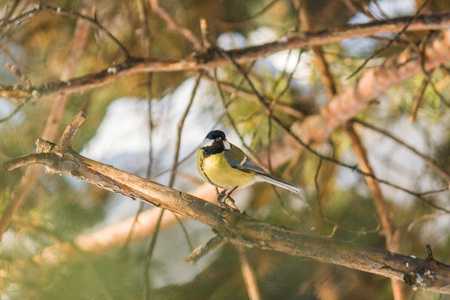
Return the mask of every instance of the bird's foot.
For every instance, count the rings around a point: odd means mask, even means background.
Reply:
[[[230,193],[227,193],[226,190],[224,190],[219,193],[217,197],[217,200],[221,208],[227,209],[231,209],[239,211],[235,204],[235,200],[230,196]]]
[[[229,207],[237,211],[239,211],[236,205],[235,206],[235,201],[232,197],[228,196],[227,195],[224,201],[224,204]]]

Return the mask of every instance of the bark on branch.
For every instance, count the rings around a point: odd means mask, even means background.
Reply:
[[[408,285],[421,289],[444,294],[450,294],[450,265],[439,262],[430,257],[422,260],[412,256],[406,256],[378,249],[354,245],[350,243],[317,236],[307,235],[281,227],[257,221],[236,211],[226,211],[213,204],[188,194],[159,184],[84,157],[65,145],[70,145],[78,127],[84,121],[84,113],[80,112],[65,130],[72,133],[66,136],[63,144],[58,145],[39,139],[36,154],[17,158],[4,163],[4,167],[9,170],[30,164],[43,164],[51,173],[64,174],[91,183],[101,188],[125,195],[134,199],[139,199],[199,221],[211,227],[225,240],[237,245],[277,251],[292,255],[311,258],[321,262],[330,263],[405,281]]]
[[[230,64],[227,56],[233,57],[238,64],[259,59],[284,50],[297,49],[339,42],[345,39],[378,35],[384,33],[399,33],[407,26],[406,31],[416,31],[439,30],[447,28],[450,24],[450,12],[446,11],[442,13],[396,18],[384,21],[377,21],[364,24],[354,24],[336,28],[332,28],[287,35],[269,43],[227,51],[225,56],[216,51],[212,50],[205,53],[199,53],[195,52],[187,58],[135,58],[129,57],[123,62],[107,68],[96,73],[92,73],[65,81],[59,81],[41,84],[28,88],[23,85],[6,85],[0,86],[0,97],[11,98],[26,98],[31,95],[35,98],[57,94],[67,94],[78,93],[107,84],[128,75],[138,73],[183,71],[187,70],[210,69]]]

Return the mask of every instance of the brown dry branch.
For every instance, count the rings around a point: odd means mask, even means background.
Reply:
[[[122,194],[133,199],[138,199],[201,222],[213,228],[223,239],[234,244],[249,247],[254,247],[286,253],[291,255],[311,258],[321,262],[334,264],[405,281],[408,285],[421,289],[443,294],[450,294],[450,265],[428,259],[419,259],[413,256],[406,256],[378,249],[360,246],[323,237],[306,235],[292,230],[258,221],[236,211],[227,211],[213,204],[188,194],[159,184],[84,157],[78,154],[74,150],[39,139],[35,163],[44,165],[49,172],[57,174],[64,174],[90,183],[107,190]],[[5,169],[10,170],[23,165],[26,159],[26,155],[4,163]],[[79,120],[83,119],[82,113],[78,113],[73,123],[77,124]]]
[[[227,57],[215,51],[210,51],[203,53],[194,53],[186,58],[135,58],[129,57],[121,63],[109,67],[96,73],[92,73],[65,81],[59,81],[40,84],[28,90],[22,85],[6,85],[0,86],[0,97],[11,98],[26,98],[32,93],[35,98],[56,94],[67,94],[78,93],[113,82],[118,79],[131,74],[153,72],[167,72],[206,69],[211,69],[229,64]],[[382,21],[378,21],[365,24],[347,25],[342,27],[326,29],[295,34],[289,34],[272,42],[260,45],[227,51],[225,51],[228,56],[232,57],[239,63],[251,61],[285,50],[304,48],[338,42],[347,39],[371,36],[392,32],[400,32],[410,22],[412,17],[404,17]],[[450,24],[450,12],[417,16],[413,22],[407,27],[407,31],[441,30],[447,28]],[[449,51],[443,53],[429,54],[428,60],[442,62],[437,56],[444,53],[447,58]]]

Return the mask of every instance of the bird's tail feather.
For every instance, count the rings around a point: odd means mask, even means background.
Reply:
[[[294,193],[300,194],[299,193],[302,191],[301,188],[297,187],[280,180],[273,177],[267,174],[257,174],[257,178],[256,176],[257,181],[262,181],[267,182],[271,184],[275,185],[288,190]]]

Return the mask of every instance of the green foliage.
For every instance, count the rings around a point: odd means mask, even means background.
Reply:
[[[22,299],[26,298],[43,299],[125,299],[140,299],[142,294],[142,275],[140,262],[142,258],[127,257],[116,251],[99,256],[91,256],[82,254],[76,261],[68,261],[63,264],[53,265],[46,265],[34,264],[29,262],[25,263],[19,268],[15,269],[6,282],[18,284],[23,288],[6,293],[13,299]],[[110,272],[113,268],[114,272]]]
[[[149,282],[144,282],[149,240],[131,242],[126,249],[116,248],[87,254],[73,246],[59,263],[41,262],[38,257],[49,247],[67,242],[70,246],[76,238],[128,217],[128,210],[112,218],[118,205],[111,193],[83,183],[41,171],[38,181],[13,219],[0,245],[0,297],[11,299],[143,299],[147,287],[154,299],[248,299],[238,254],[233,246],[225,245],[201,260],[201,267],[193,267],[171,254],[187,255],[185,237],[159,239],[156,246],[163,254],[151,260]],[[223,93],[231,120],[224,116],[217,126],[238,134],[255,153],[265,152],[270,144],[273,158],[287,148],[293,148],[296,154],[272,168],[276,176],[302,187],[307,197],[301,199],[260,183],[247,190],[247,202],[237,200],[237,206],[258,220],[291,228],[310,234],[317,234],[377,248],[386,248],[372,196],[363,177],[348,169],[331,162],[320,159],[292,142],[281,128],[269,120],[265,109],[251,88],[230,63],[218,71],[219,79],[244,90],[233,97],[229,89]],[[246,249],[263,299],[327,299],[327,295],[344,299],[387,299],[392,297],[390,279],[259,249]],[[157,136],[159,130],[164,131],[164,145],[173,140],[182,104],[172,97],[181,84],[194,75],[193,71],[127,75],[106,85],[68,96],[58,135],[81,108],[87,110],[88,117],[77,134],[73,148],[79,152],[88,149],[88,142],[95,138],[112,102],[122,97],[150,99],[154,108],[153,125]],[[431,85],[426,89],[416,123],[403,132],[405,121],[411,114],[418,90],[426,77],[422,73],[388,90],[367,109],[354,116],[390,131],[434,159],[445,169],[450,169],[449,109]],[[15,65],[34,85],[59,80],[70,59],[77,18],[48,11],[44,11],[10,27],[1,27],[3,61]],[[213,42],[221,33],[238,32],[246,39],[263,27],[277,37],[302,27],[294,1],[276,1],[267,11],[253,18],[270,1],[167,0],[158,3],[180,25],[189,29],[201,41],[199,19],[207,19]],[[256,89],[272,108],[272,113],[288,127],[305,116],[319,113],[321,105],[328,101],[313,51],[302,54],[297,72],[291,79],[290,72],[276,68],[288,58],[282,57],[275,63],[274,56],[243,65]],[[426,257],[425,244],[431,242],[436,259],[449,262],[450,235],[448,229],[448,215],[431,208],[417,198],[381,184],[395,226],[400,232],[400,253]],[[405,149],[384,136],[355,124],[378,176],[391,182],[421,192],[440,188],[447,183],[416,157],[404,161],[395,156],[395,152]],[[59,99],[57,94],[28,101],[15,117],[0,124],[0,162],[34,152],[36,139],[42,135],[53,101]],[[147,38],[140,17],[139,1],[99,1],[95,2],[95,19],[120,41],[133,57],[146,57],[145,42]],[[363,56],[350,57],[342,44],[331,44],[323,47],[339,92],[343,91],[369,68],[402,51],[407,46],[399,43],[385,50],[355,77],[347,78],[375,50],[386,44],[378,39],[375,48],[366,48]],[[76,77],[94,73],[126,59],[117,44],[103,31],[91,24],[79,62],[74,73]],[[187,39],[167,25],[157,12],[149,10],[147,15],[150,31],[150,57],[161,58],[189,57],[195,50]],[[344,1],[307,1],[315,28],[327,28],[346,24],[354,14]],[[327,143],[315,149],[326,156],[356,166],[358,162],[346,131],[340,128]],[[202,116],[218,115],[225,110],[214,83],[203,80],[201,117],[196,122],[207,132]],[[0,211],[2,215],[25,169],[21,168],[10,172],[0,169]],[[430,74],[436,89],[448,103],[450,93],[448,70],[442,69]],[[152,176],[172,164],[173,143],[168,149],[156,148]],[[91,15],[91,10],[86,1],[58,0],[50,4],[63,10]],[[122,145],[121,136],[114,136],[110,151],[116,160],[104,162],[110,164],[134,165],[121,158],[138,155],[131,150],[115,153]],[[185,221],[188,234],[196,246],[204,242],[211,231]],[[192,157],[179,167],[187,179],[184,187],[197,187],[196,172]],[[17,2],[16,16],[37,6],[29,1],[0,1],[2,13]],[[423,199],[448,207],[448,192],[429,195]],[[194,128],[185,127],[180,143],[189,145],[202,139],[193,140]],[[0,84],[21,83],[5,70],[0,70]],[[435,9],[445,10],[449,1],[434,1]],[[420,299],[438,299],[434,294],[421,292]],[[124,115],[116,121],[121,127],[128,116]],[[139,161],[139,171],[146,169],[146,161]],[[133,132],[142,132],[148,128],[133,128]],[[420,43],[420,36],[413,36],[415,42]],[[168,130],[164,124],[175,125]],[[9,99],[14,106],[18,100]]]

